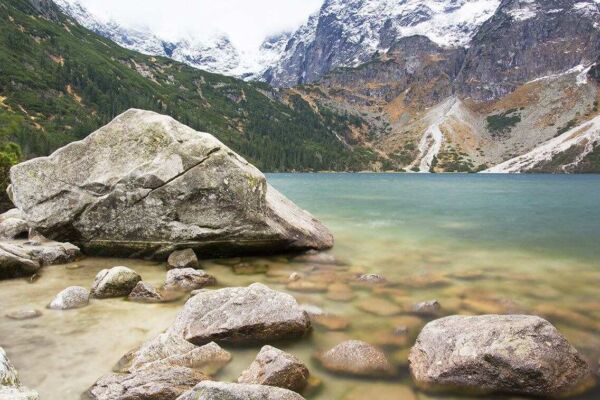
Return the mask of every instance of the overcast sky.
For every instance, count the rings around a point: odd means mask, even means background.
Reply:
[[[294,29],[306,21],[309,15],[319,9],[324,0],[78,0],[95,15],[107,19],[113,19],[124,26],[137,28],[146,27],[166,39],[177,39],[187,35],[205,35],[211,32],[220,31],[226,33],[238,48],[250,51],[258,47],[268,35]]]

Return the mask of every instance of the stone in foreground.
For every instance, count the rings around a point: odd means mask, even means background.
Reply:
[[[176,251],[170,254],[167,261],[167,269],[188,268],[196,269],[201,268],[197,257],[195,253],[192,249],[185,249],[187,250]]]
[[[271,346],[264,346],[248,369],[244,371],[238,379],[238,383],[249,384],[257,384],[278,387],[291,390],[296,392],[300,392],[307,386],[309,375],[309,371],[305,365],[296,357]]]
[[[82,396],[84,399],[103,400],[174,400],[187,391],[195,387],[200,382],[209,379],[206,375],[195,369],[179,366],[156,366],[152,368],[146,368],[127,374],[111,373],[101,378]]]
[[[54,310],[67,310],[81,308],[87,306],[89,303],[90,292],[86,288],[75,286],[64,289],[58,294],[47,307]]]
[[[177,400],[216,400],[220,399],[227,400],[305,400],[302,396],[292,391],[280,388],[270,386],[241,384],[218,382],[205,381],[200,383],[195,387],[178,398]]]
[[[38,393],[23,386],[20,383],[17,372],[7,357],[4,349],[0,347],[0,399],[5,400],[38,400],[39,396]]]
[[[186,304],[184,309],[179,315],[177,324],[183,324],[183,331],[185,339],[190,342],[199,345],[205,344],[212,341],[236,344],[245,344],[271,342],[279,340],[300,337],[310,331],[311,325],[309,317],[300,307],[294,298],[287,294],[273,290],[262,284],[255,283],[245,288],[228,288],[200,293],[190,299]]]
[[[128,299],[131,301],[143,303],[159,303],[163,301],[161,294],[157,291],[155,287],[149,283],[140,281],[129,294]]]
[[[381,350],[365,342],[356,340],[350,340],[342,343],[327,352],[317,355],[316,358],[320,361],[324,368],[332,372],[351,375],[373,377],[391,376],[395,373],[394,368]]]
[[[110,123],[81,141],[72,143],[54,152],[51,156],[34,159],[15,166],[11,169],[11,197],[29,224],[50,239],[79,243],[87,254],[165,258],[174,250],[190,248],[202,255],[225,256],[236,254],[263,253],[331,248],[334,240],[325,226],[308,213],[299,208],[269,185],[262,173],[210,134],[195,131],[169,117],[146,111],[132,109],[122,114]]]
[[[475,317],[453,316],[433,321],[425,326],[410,353],[409,360],[411,373],[417,386],[424,390],[435,391],[462,391],[468,393],[510,393],[544,397],[552,397],[572,395],[585,390],[593,384],[593,378],[588,365],[578,353],[550,323],[536,316],[514,315],[488,315]]]
[[[167,272],[164,288],[165,290],[178,291],[191,291],[201,289],[208,286],[212,286],[216,284],[216,278],[202,270],[198,270],[190,268],[181,268],[179,269],[172,269]]]
[[[139,274],[129,268],[122,266],[118,266],[100,271],[96,276],[92,286],[92,294],[97,298],[103,298],[124,297],[129,295],[136,286],[142,279]]]

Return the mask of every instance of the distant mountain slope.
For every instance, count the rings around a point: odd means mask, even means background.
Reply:
[[[165,58],[147,56],[125,49],[79,25],[65,15],[49,0],[9,0],[0,4],[0,131],[22,146],[25,156],[44,155],[69,142],[84,137],[125,110],[132,107],[152,110],[167,114],[196,129],[212,133],[265,171],[318,170],[366,170],[378,157],[369,150],[352,148],[341,140],[357,122],[323,108],[318,109],[294,94],[274,90],[266,84],[245,82],[232,78],[201,71]]]
[[[439,45],[445,47],[463,47],[468,45],[480,26],[493,15],[501,0],[431,0],[427,1],[413,0],[326,0],[318,14],[314,16],[292,36],[280,61],[266,72],[264,79],[277,86],[292,86],[296,84],[313,82],[326,73],[338,67],[354,67],[370,60],[376,52],[386,52],[394,42],[403,37],[422,35]]]
[[[161,56],[185,63],[193,67],[215,73],[244,78],[261,76],[267,68],[280,58],[288,39],[288,34],[284,33],[271,38],[267,38],[256,54],[245,54],[235,47],[227,36],[222,33],[216,33],[202,37],[193,37],[185,38],[175,41],[162,38],[148,30],[139,30],[127,28],[112,21],[105,21],[92,14],[77,0],[53,0],[64,12],[85,27],[102,36],[113,41],[123,47],[148,55]]]

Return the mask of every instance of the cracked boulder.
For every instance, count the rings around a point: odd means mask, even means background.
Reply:
[[[262,173],[210,134],[195,131],[169,117],[147,111],[131,109],[83,140],[69,144],[47,157],[30,160],[12,167],[10,196],[28,224],[50,239],[78,243],[88,253],[100,255],[151,257],[165,260],[172,251],[190,248],[201,255],[226,256],[235,254],[266,253],[330,248],[334,241],[326,227],[308,213],[299,208],[269,185]]]
[[[409,356],[410,370],[416,385],[423,390],[434,391],[458,391],[472,394],[509,393],[543,397],[560,397],[578,394],[594,385],[594,378],[586,361],[549,322],[536,316],[514,315],[487,315],[474,317],[454,316],[440,319],[427,324],[420,334]]]

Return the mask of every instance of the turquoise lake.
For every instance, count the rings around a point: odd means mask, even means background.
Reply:
[[[434,396],[421,393],[412,386],[407,367],[407,354],[417,334],[428,320],[412,315],[409,309],[418,302],[436,299],[442,304],[442,315],[462,314],[467,315],[517,313],[541,315],[553,323],[594,366],[600,359],[600,175],[572,176],[528,175],[315,174],[267,174],[270,183],[302,207],[310,211],[330,228],[337,242],[330,252],[342,265],[319,265],[285,256],[247,258],[234,263],[221,260],[201,260],[202,267],[217,278],[220,287],[247,285],[257,281],[291,294],[310,311],[316,314],[313,334],[304,340],[275,344],[306,362],[317,383],[305,394],[306,400],[390,400],[469,399],[461,396]],[[67,312],[53,312],[44,308],[56,293],[73,284],[89,287],[98,270],[123,264],[139,272],[146,281],[160,287],[165,278],[165,263],[123,259],[86,258],[75,265],[45,267],[40,279],[32,284],[25,280],[0,281],[0,304],[6,312],[27,308],[41,309],[42,317],[28,321],[14,321],[0,316],[0,342],[16,365],[25,384],[39,391],[43,400],[75,400],[102,375],[108,373],[122,355],[169,327],[184,302],[165,304],[136,304],[121,299],[93,300],[88,307]],[[391,379],[358,379],[333,374],[323,369],[313,356],[347,339],[361,339],[381,347],[399,372]],[[233,382],[257,355],[258,348],[225,348],[233,354],[233,361],[214,378]],[[364,273],[381,273],[389,282],[388,286],[374,287],[351,284],[354,276]],[[409,333],[405,338],[393,335],[397,326],[407,326]],[[599,387],[577,399],[600,399]],[[288,279],[291,273],[302,275],[301,285]]]

